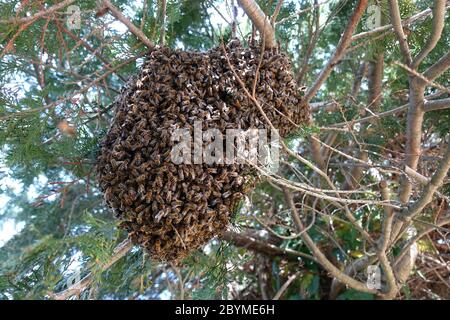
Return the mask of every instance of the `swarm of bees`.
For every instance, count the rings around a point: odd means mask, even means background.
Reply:
[[[302,101],[302,91],[292,77],[290,60],[276,49],[262,50],[258,44],[244,48],[238,40],[232,40],[227,46],[215,48],[206,52],[190,52],[162,47],[157,47],[149,53],[140,73],[132,77],[122,89],[115,101],[115,115],[108,132],[102,143],[97,168],[100,186],[105,200],[120,221],[120,227],[125,229],[133,243],[144,246],[153,258],[162,261],[179,261],[212,238],[224,231],[245,193],[249,191],[257,179],[254,168],[247,164],[173,164],[170,153],[173,146],[171,135],[175,129],[186,128],[193,131],[194,121],[201,121],[203,129],[216,128],[223,132],[228,129],[268,128],[268,124],[236,79],[233,69],[251,93],[256,76],[255,95],[267,116],[278,130],[281,138],[296,129],[298,124],[306,123],[309,116],[309,109]]]

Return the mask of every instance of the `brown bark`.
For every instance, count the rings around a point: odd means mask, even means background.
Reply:
[[[265,48],[271,48],[276,46],[275,31],[271,23],[267,17],[256,2],[255,0],[238,0],[238,4],[239,4],[255,26],[265,40]]]
[[[332,71],[334,67],[343,57],[348,46],[351,42],[352,35],[366,9],[368,4],[368,0],[360,0],[356,6],[354,11],[345,29],[337,46],[335,51],[325,67],[319,74],[316,80],[313,84],[308,90],[305,95],[305,100],[309,102],[316,94],[322,85],[328,77]]]
[[[306,258],[310,259],[315,260],[312,256],[293,250],[280,248],[262,239],[257,238],[253,236],[248,236],[244,234],[230,231],[226,231],[222,233],[220,238],[235,245],[235,246],[244,248],[270,256],[275,257],[277,256],[286,258],[292,261],[298,261],[299,258]]]

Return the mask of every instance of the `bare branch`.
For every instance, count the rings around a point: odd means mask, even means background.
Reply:
[[[294,14],[291,15],[278,21],[277,24],[281,24],[287,21],[296,17],[298,17],[302,14],[313,10],[321,6],[322,5],[326,4],[332,0],[325,0],[319,3],[317,0],[314,4],[304,9],[300,10]]]
[[[347,275],[331,263],[318,246],[314,242],[308,234],[307,232],[303,232],[301,237],[307,246],[311,251],[322,267],[323,267],[335,278],[339,281],[358,291],[375,294],[378,292],[373,289],[369,289],[363,282],[358,281]],[[294,203],[292,194],[287,188],[283,188],[285,196],[287,203],[291,210],[291,214],[297,227],[300,233],[304,228],[303,224],[300,219],[299,215]]]
[[[403,220],[408,221],[418,214],[430,203],[433,198],[433,195],[442,184],[445,178],[450,167],[450,145],[448,145],[444,157],[435,173],[430,181],[423,190],[422,194],[419,199],[415,202],[407,209],[402,212],[401,217]]]
[[[416,171],[411,169],[411,168],[406,165],[405,166],[404,171],[405,173],[416,181],[423,185],[425,185],[429,183],[431,179],[422,175]],[[449,198],[441,193],[437,191],[436,190],[436,194],[447,201],[449,201]]]
[[[431,52],[438,42],[441,37],[442,31],[444,27],[444,22],[446,10],[445,9],[446,4],[446,0],[435,0],[433,10],[433,24],[430,37],[429,37],[425,47],[421,50],[412,63],[412,68],[414,69],[418,67],[424,58]]]
[[[445,92],[450,93],[450,89],[443,86],[429,79],[424,75],[405,65],[397,61],[394,61],[393,63],[403,68],[415,78],[415,83],[410,84],[411,87],[411,85],[419,87],[424,87],[427,85],[432,86],[439,89],[440,90]]]
[[[298,261],[299,258],[306,258],[316,262],[316,259],[310,255],[290,249],[286,248],[287,249],[279,248],[278,246],[271,244],[264,240],[249,236],[243,234],[230,231],[224,231],[220,237],[222,239],[235,245],[235,246],[242,247],[271,256],[277,256],[284,257],[292,261]]]
[[[431,225],[418,232],[418,234],[412,238],[403,246],[402,250],[396,258],[395,264],[399,263],[404,256],[406,254],[407,254],[410,247],[424,236],[435,230],[439,227],[449,224],[450,224],[450,217],[446,218],[443,218],[437,222],[436,221],[435,225]]]
[[[427,112],[436,110],[440,110],[450,108],[450,98],[446,98],[444,99],[435,100],[427,101],[425,102],[424,107],[425,112]]]
[[[406,253],[403,257],[394,267],[394,272],[399,285],[401,285],[406,282],[415,264],[416,259],[419,251],[418,246],[416,242],[414,242],[408,249]]]
[[[388,25],[380,26],[380,27],[373,29],[369,31],[363,32],[357,34],[352,37],[352,42],[361,39],[372,36],[373,35],[381,32],[393,30],[393,26],[394,25],[390,24]],[[431,15],[432,11],[431,9],[427,9],[423,11],[410,17],[403,20],[402,20],[401,24],[404,28],[404,26],[408,26],[416,22],[422,21]],[[446,4],[445,10],[448,10],[450,8],[450,4]]]
[[[293,281],[295,281],[301,273],[300,271],[297,271],[295,274],[291,275],[288,279],[282,286],[275,295],[273,299],[274,300],[279,300],[280,298],[284,293]]]
[[[397,0],[390,0],[389,2],[390,6],[391,22],[398,39],[401,51],[408,66],[410,66],[412,62],[411,54],[408,43],[407,44],[407,39],[404,33],[402,23],[400,12]]]
[[[124,24],[130,31],[132,33],[143,43],[150,49],[154,47],[153,43],[149,40],[147,36],[137,27],[126,17],[124,16],[120,10],[116,7],[108,0],[103,0],[103,2],[113,16]]]
[[[256,2],[255,0],[238,0],[238,3],[243,9],[260,33],[265,39],[265,44],[267,48],[271,48],[276,46],[275,31],[269,20]]]
[[[346,266],[343,272],[350,276],[355,276],[359,272],[365,269],[369,265],[374,263],[377,259],[376,255],[369,256],[365,255],[360,258],[356,259]],[[335,278],[334,278],[331,285],[329,296],[329,300],[335,300],[338,296],[340,292],[344,289],[344,285]]]
[[[358,123],[364,123],[376,119],[380,119],[387,116],[394,115],[398,115],[408,109],[409,104],[406,104],[399,107],[394,108],[377,114],[372,115],[362,118],[333,124],[328,127],[333,128],[338,128],[347,126],[351,126]],[[424,97],[426,99],[431,99],[439,96],[443,94],[441,91],[436,94],[432,94]],[[316,105],[312,104],[313,111],[317,111],[320,107],[320,104]],[[323,106],[328,110],[327,108],[332,108],[331,102]],[[445,88],[448,89],[450,88]]]
[[[371,61],[370,65],[369,86],[369,91],[368,104],[374,112],[377,112],[382,101],[382,89],[383,85],[384,65],[384,55],[382,51],[375,56],[375,61]]]
[[[426,70],[423,74],[425,78],[431,81],[432,81],[437,78],[449,68],[450,68],[450,52],[447,53],[447,54],[442,57],[434,64]]]
[[[354,166],[344,184],[342,188],[345,190],[353,190],[357,188],[360,181],[363,176],[363,166]],[[363,150],[359,152],[359,159],[365,162],[367,162],[368,158],[368,154],[367,151]]]
[[[311,103],[309,104],[311,112],[324,111],[332,111],[337,110],[335,109],[339,107],[339,103],[338,102],[333,100],[334,101],[318,102]]]
[[[388,288],[387,292],[380,295],[381,299],[393,299],[398,292],[398,288],[395,277],[393,269],[391,265],[387,256],[387,251],[390,241],[392,229],[393,219],[394,217],[392,208],[384,207],[384,214],[382,236],[381,234],[378,250],[378,255],[379,259],[387,280]],[[380,183],[381,194],[383,200],[388,201],[390,200],[390,193],[387,182],[383,180]]]
[[[343,57],[348,46],[351,42],[351,37],[359,22],[368,4],[368,0],[360,0],[357,5],[342,35],[334,53],[326,65],[323,69],[319,74],[316,80],[313,84],[308,90],[305,95],[305,100],[308,102],[314,97],[322,85],[328,77],[332,71],[334,67]]]
[[[275,9],[273,14],[271,18],[271,23],[274,27],[275,25],[276,19],[280,11],[283,4],[283,1],[285,0],[278,0],[278,2]]]
[[[166,15],[166,11],[167,5],[166,0],[160,0],[160,16],[161,30],[159,42],[161,46],[165,44],[165,29]]]

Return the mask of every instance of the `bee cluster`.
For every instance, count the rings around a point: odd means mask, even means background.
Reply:
[[[201,121],[203,129],[216,128],[223,132],[228,129],[269,128],[260,112],[241,87],[227,61],[227,57],[239,77],[251,93],[257,69],[256,97],[282,138],[296,128],[296,124],[307,122],[309,110],[301,101],[302,92],[293,79],[289,58],[273,49],[262,52],[260,46],[243,47],[238,40],[232,40],[226,47],[226,56],[221,46],[204,53],[174,50],[164,47],[155,48],[148,56],[139,74],[129,80],[115,101],[115,116],[101,147],[97,168],[100,185],[106,202],[112,209],[133,242],[146,248],[153,258],[163,261],[178,261],[213,237],[224,231],[239,203],[252,184],[254,171],[249,164],[174,164],[171,160],[171,150],[174,145],[171,135],[175,129],[187,128],[193,131],[194,121]]]

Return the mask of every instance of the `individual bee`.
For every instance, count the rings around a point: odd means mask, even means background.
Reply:
[[[139,184],[138,186],[137,193],[140,197],[142,199],[144,198],[145,200],[146,193],[145,186],[143,184]]]

